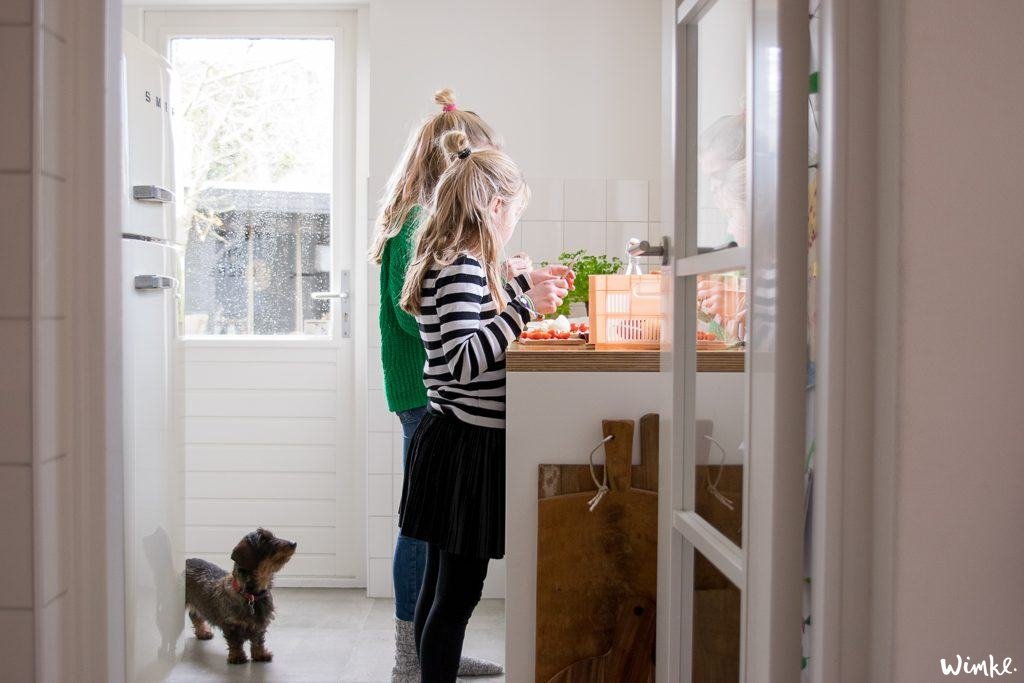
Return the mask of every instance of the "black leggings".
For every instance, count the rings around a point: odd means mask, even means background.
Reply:
[[[427,550],[426,568],[415,611],[415,638],[421,666],[421,683],[452,683],[456,681],[466,627],[474,609],[480,600],[489,559],[449,553],[430,543]]]

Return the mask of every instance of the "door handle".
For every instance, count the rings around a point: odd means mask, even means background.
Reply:
[[[338,272],[338,291],[316,292],[309,293],[312,300],[330,300],[335,299],[339,302],[335,311],[340,317],[341,329],[340,334],[342,338],[350,338],[352,317],[351,310],[351,298],[349,290],[350,276],[350,271],[346,270]]]
[[[639,240],[635,237],[627,242],[626,249],[627,253],[632,257],[653,256],[661,257],[662,265],[668,265],[669,261],[669,240],[668,236],[663,236],[660,245],[652,245],[646,240]]]

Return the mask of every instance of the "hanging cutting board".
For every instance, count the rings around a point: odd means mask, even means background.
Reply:
[[[653,606],[656,596],[657,538],[657,415],[646,415],[641,421],[641,465],[631,466],[634,421],[604,420],[603,434],[614,438],[604,446],[610,490],[592,513],[587,506],[596,489],[587,465],[540,465],[538,518],[537,616],[536,681],[546,683],[573,665],[609,655],[614,662],[617,653],[630,653],[631,661],[628,678],[591,677],[594,683],[648,682],[653,671],[653,632],[648,640],[641,625],[619,627],[621,611],[638,600],[646,600]],[[637,488],[632,483],[639,479],[652,490]],[[603,478],[603,469],[598,469],[597,478]]]
[[[616,682],[621,681],[648,681],[653,673],[651,658],[655,642],[655,605],[650,599],[637,597],[627,601],[621,605],[611,648],[605,654],[576,662],[554,676],[549,683],[592,683],[596,681]]]

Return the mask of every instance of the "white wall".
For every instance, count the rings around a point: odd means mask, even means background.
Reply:
[[[478,112],[504,136],[506,150],[522,166],[534,195],[509,251],[526,250],[537,260],[556,258],[561,250],[585,248],[592,253],[621,254],[627,237],[659,239],[660,44],[658,0],[568,0],[556,3],[538,0],[509,3],[440,0],[427,3],[392,0],[372,0],[370,12],[370,77],[368,217],[371,222],[383,186],[413,126],[436,110],[431,93],[443,87],[455,88],[460,106]],[[379,341],[376,328],[378,289],[376,267],[365,272],[369,345],[368,372],[368,586],[371,595],[390,595],[390,558],[395,521],[390,516],[401,490],[400,429],[385,407],[379,368]],[[485,595],[501,595],[502,567],[494,567]]]
[[[68,116],[75,107],[73,60],[79,48],[74,35],[74,7],[67,3],[12,0],[0,4],[0,93],[0,125],[4,140],[0,147],[0,205],[3,209],[0,257],[0,384],[5,392],[0,411],[0,531],[4,550],[0,555],[0,651],[4,680],[60,680],[69,673],[73,606],[80,596],[74,588],[72,490],[78,444],[72,437],[71,296],[68,285],[72,177],[76,160],[67,133]]]
[[[531,177],[655,177],[658,161],[660,75],[659,3],[654,0],[525,0],[518,2],[474,2],[470,0],[435,0],[430,3],[376,0],[371,5],[371,177],[388,175],[412,127],[431,107],[430,93],[444,86],[454,87],[464,107],[477,112],[505,135],[507,150]]]
[[[1024,546],[1020,530],[1024,512],[1024,429],[1021,393],[1024,382],[1022,294],[1024,290],[1024,195],[1019,188],[1024,169],[1019,126],[1024,117],[1024,53],[1018,35],[1024,23],[1024,5],[1014,0],[962,3],[951,0],[903,0],[901,128],[902,223],[899,274],[899,345],[895,527],[893,681],[937,680],[939,657],[1010,658],[1024,672]]]

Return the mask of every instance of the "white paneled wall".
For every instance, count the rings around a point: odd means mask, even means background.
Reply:
[[[537,265],[542,261],[555,262],[561,252],[585,249],[590,253],[624,257],[624,246],[629,237],[660,240],[661,230],[657,206],[658,196],[657,180],[572,178],[540,178],[527,180],[532,192],[531,200],[516,231],[506,249],[507,254],[526,251]],[[367,504],[368,594],[373,597],[392,596],[391,562],[397,530],[397,510],[402,488],[402,435],[400,423],[388,410],[384,394],[380,354],[380,339],[376,327],[379,298],[379,268],[372,266],[368,269],[367,284],[368,318],[371,322],[367,371]],[[485,597],[504,596],[504,562],[492,563],[485,589]],[[384,182],[383,178],[371,178],[367,184],[368,206],[377,206]],[[374,227],[371,223],[368,228],[371,241]]]
[[[70,436],[72,383],[68,303],[69,179],[74,158],[66,136],[68,117],[75,108],[70,62],[74,48],[68,15],[72,6],[58,1],[8,0],[0,4],[0,125],[4,131],[0,150],[0,204],[4,213],[0,228],[0,384],[6,392],[0,408],[0,532],[5,551],[0,554],[0,658],[4,681],[68,680],[71,611],[75,596],[72,590],[71,473],[74,455]]]
[[[340,386],[339,349],[316,342],[284,341],[277,344],[261,341],[185,341],[184,430],[185,434],[186,552],[228,567],[231,550],[242,536],[260,524],[282,536],[298,542],[298,552],[280,574],[282,585],[361,585],[363,578],[363,536],[357,524],[362,469],[346,455],[352,417],[342,414],[342,397],[348,387]]]

